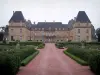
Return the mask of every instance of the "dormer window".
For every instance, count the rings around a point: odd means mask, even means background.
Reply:
[[[49,27],[49,30],[51,30],[51,27]]]
[[[86,26],[88,26],[88,23],[86,23]]]
[[[40,31],[40,28],[39,29]]]
[[[44,30],[44,28],[41,29]]]
[[[37,28],[34,29],[37,30]]]
[[[57,30],[57,28],[54,29]]]

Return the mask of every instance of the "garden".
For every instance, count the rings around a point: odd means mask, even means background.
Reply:
[[[41,42],[5,42],[7,43],[1,42],[0,45],[0,75],[16,75],[16,74],[19,70],[20,67],[23,66],[27,65],[39,52],[40,51],[36,50],[42,48],[46,45]]]
[[[57,46],[55,47],[62,48],[66,47],[68,49],[64,51],[64,54],[68,55],[69,57],[73,59],[78,63],[84,66],[90,66],[91,69],[95,74],[100,75],[100,43],[96,42],[59,42],[55,44]]]

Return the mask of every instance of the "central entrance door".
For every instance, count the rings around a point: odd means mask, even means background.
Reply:
[[[45,36],[45,42],[48,43],[53,43],[55,38],[55,36]]]

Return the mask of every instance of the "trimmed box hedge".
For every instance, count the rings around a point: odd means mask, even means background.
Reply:
[[[89,60],[89,65],[91,69],[96,75],[100,75],[100,51],[94,51],[96,52],[91,52],[91,58]]]
[[[0,51],[0,75],[16,75],[16,74],[18,71],[21,64],[22,59],[23,60],[37,51],[37,50],[33,48],[35,47],[30,46],[26,46],[21,49],[15,49],[17,48],[9,50],[4,50]]]
[[[0,52],[0,75],[16,75],[16,74],[18,71],[21,63],[20,62],[20,58],[19,57],[14,55],[15,54],[10,54],[6,52]]]
[[[73,59],[78,63],[85,66],[89,64],[85,61],[71,54],[66,51],[64,51],[64,54],[68,55],[69,57]]]
[[[87,62],[91,69],[95,74],[100,75],[100,50],[86,49],[85,48],[83,49],[82,48],[75,48],[74,46],[73,48],[69,48],[65,52],[68,52],[67,54],[70,55],[73,58],[73,54],[75,56],[75,60],[77,60],[77,58],[76,57],[80,58],[81,59]],[[70,54],[68,54],[68,53],[70,53]],[[71,55],[70,55],[71,54]]]
[[[40,51],[36,51],[36,52],[26,58],[21,62],[21,66],[24,66],[28,64],[39,52]]]

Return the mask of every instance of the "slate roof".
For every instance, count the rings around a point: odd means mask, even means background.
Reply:
[[[91,22],[88,17],[86,13],[84,12],[86,11],[79,11],[78,16],[77,14],[76,22],[87,23],[91,23]]]
[[[10,24],[11,21],[16,22],[21,22],[19,21],[25,22],[25,21],[24,17],[21,11],[15,11],[13,14],[13,15],[9,21]]]
[[[35,26],[33,23],[32,27],[33,29],[38,28],[42,28],[40,29],[44,28],[44,30],[49,30],[50,27],[52,29],[50,30],[55,30],[55,28],[61,28],[59,29],[65,28],[65,30],[68,29],[68,25],[66,24],[62,24],[62,22],[38,22]]]
[[[36,24],[32,24],[30,20],[27,21],[25,20],[23,15],[21,11],[15,11],[13,15],[9,21],[9,22],[13,21],[14,22],[20,22],[21,21],[26,23],[26,27],[30,30],[32,29],[39,28],[41,29],[44,28],[44,30],[49,30],[50,27],[52,29],[50,30],[55,30],[56,27],[57,29],[60,28],[62,30],[63,27],[65,31],[66,30],[70,29],[70,30],[74,27],[72,26],[75,22],[88,23],[86,22],[91,23],[88,17],[85,12],[86,11],[79,11],[78,16],[77,14],[76,20],[71,20],[67,23],[69,24],[62,24],[62,22],[39,22]]]

